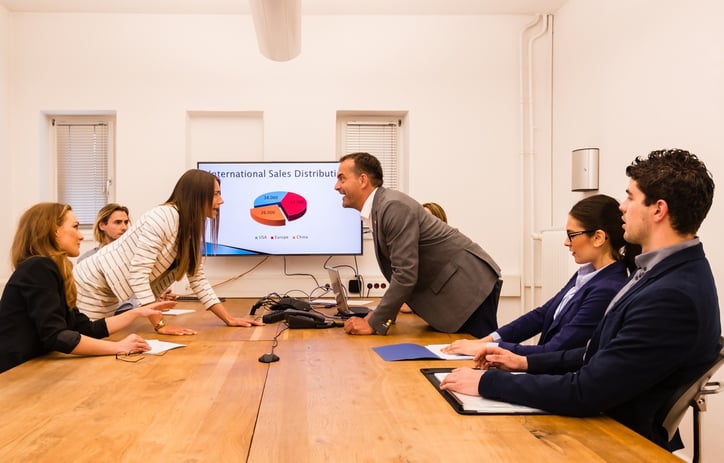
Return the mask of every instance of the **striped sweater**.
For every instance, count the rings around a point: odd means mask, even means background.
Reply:
[[[177,252],[175,245],[179,226],[179,214],[175,207],[161,204],[146,213],[115,241],[103,247],[95,254],[76,264],[74,274],[78,288],[78,308],[92,318],[112,316],[112,308],[108,309],[109,297],[113,297],[117,300],[126,300],[135,296],[142,305],[154,302],[175,280],[173,267]],[[192,290],[206,309],[219,302],[203,271],[201,264],[195,276],[187,275]]]

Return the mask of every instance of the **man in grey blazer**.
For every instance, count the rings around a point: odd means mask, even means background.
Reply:
[[[389,282],[389,287],[376,309],[364,318],[352,317],[345,322],[345,331],[349,334],[386,334],[404,302],[434,329],[445,332],[465,332],[477,337],[482,337],[497,329],[497,307],[501,286],[499,266],[481,247],[459,231],[426,212],[419,202],[401,192],[384,188],[382,168],[377,158],[368,153],[352,153],[341,157],[335,189],[343,195],[342,206],[360,211],[362,219],[372,232],[377,260],[383,274]]]

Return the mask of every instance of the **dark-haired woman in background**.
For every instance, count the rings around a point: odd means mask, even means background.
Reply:
[[[609,303],[624,285],[628,277],[628,272],[635,268],[634,257],[640,253],[640,247],[626,242],[623,237],[623,224],[618,201],[606,195],[595,195],[583,199],[574,205],[569,213],[566,228],[567,237],[564,243],[569,249],[576,263],[582,265],[569,281],[555,296],[540,307],[503,326],[489,335],[478,340],[458,340],[441,350],[445,353],[475,355],[486,343],[497,342],[499,346],[522,355],[563,350],[584,346],[602,318]],[[540,338],[536,345],[525,345],[520,343],[538,334]]]
[[[191,168],[180,177],[167,201],[145,213],[117,240],[103,247],[96,253],[76,265],[74,273],[78,289],[78,308],[92,319],[107,317],[112,314],[119,300],[126,300],[135,295],[140,304],[150,304],[159,298],[172,284],[186,276],[193,291],[201,303],[229,326],[250,326],[264,324],[254,320],[230,315],[214,292],[203,271],[202,258],[207,219],[210,219],[212,240],[217,240],[219,207],[223,203],[219,179],[211,173]],[[157,333],[175,335],[197,334],[192,329],[169,324],[160,316],[148,317]]]
[[[78,218],[68,205],[56,203],[40,203],[31,207],[21,216],[11,249],[11,258],[14,271],[4,289],[0,303],[0,373],[26,361],[52,351],[82,355],[111,355],[119,353],[142,352],[150,349],[148,342],[133,333],[118,341],[106,341],[100,339],[125,327],[138,317],[149,316],[161,316],[159,310],[167,309],[176,304],[172,301],[160,302],[127,311],[123,314],[92,322],[76,308],[76,289],[72,273],[72,264],[68,257],[78,257],[83,236],[78,229]]]

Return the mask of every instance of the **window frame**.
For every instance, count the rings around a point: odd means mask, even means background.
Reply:
[[[105,165],[107,178],[105,180],[106,187],[105,198],[95,204],[102,202],[101,206],[115,201],[115,133],[116,119],[114,115],[98,114],[54,114],[47,116],[49,137],[49,154],[51,170],[50,181],[50,194],[55,201],[61,202],[60,186],[63,182],[58,151],[59,147],[59,127],[72,125],[107,124],[107,146],[105,156]],[[85,231],[90,231],[93,227],[97,210],[92,213],[93,220],[81,221],[80,228]],[[83,210],[88,216],[92,215],[90,209],[71,204],[77,214]]]
[[[407,112],[358,112],[338,111],[337,116],[337,149],[339,154],[338,159],[345,154],[357,151],[367,151],[379,158],[383,168],[384,180],[383,187],[406,191],[407,179],[405,175],[405,154],[406,122]],[[396,178],[392,182],[392,177],[388,171],[389,161],[384,154],[375,153],[374,150],[360,146],[350,146],[348,139],[348,125],[353,123],[376,125],[395,125],[396,131],[395,150],[393,164],[396,164]]]

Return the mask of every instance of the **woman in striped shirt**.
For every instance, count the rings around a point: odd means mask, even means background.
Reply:
[[[156,301],[172,284],[186,276],[193,291],[205,308],[211,311],[229,326],[250,326],[263,324],[254,320],[230,315],[214,292],[203,271],[202,256],[207,218],[210,219],[212,240],[217,241],[219,205],[223,204],[219,179],[211,173],[192,168],[179,179],[167,201],[145,213],[117,240],[101,248],[97,253],[77,264],[73,271],[78,289],[78,308],[92,320],[111,316],[119,300],[127,300],[134,295],[143,306]],[[162,334],[182,335],[197,334],[194,330],[180,326],[167,324],[162,316],[148,317],[156,331]]]

